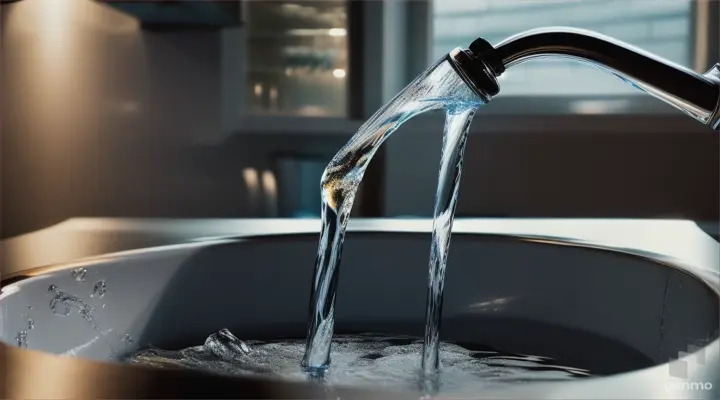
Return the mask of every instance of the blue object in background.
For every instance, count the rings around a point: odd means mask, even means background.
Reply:
[[[289,156],[277,158],[277,171],[279,200],[278,198],[280,216],[296,218],[319,218],[321,201],[320,186],[320,181],[328,160],[323,157]]]

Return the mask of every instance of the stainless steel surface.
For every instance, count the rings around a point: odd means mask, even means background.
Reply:
[[[716,130],[720,129],[720,99],[718,102],[713,113],[710,117],[707,124]],[[716,63],[706,74],[705,72],[704,76],[713,81],[720,87],[720,63]]]
[[[466,71],[467,75],[484,75],[490,70],[496,77],[503,73],[502,68],[509,68],[520,63],[537,58],[553,56],[574,59],[605,70],[632,85],[668,103],[714,129],[718,128],[720,100],[720,81],[712,71],[702,75],[645,51],[609,37],[589,31],[577,29],[560,27],[561,28],[546,28],[524,32],[509,38],[497,45],[494,49],[472,56],[483,59],[487,68],[482,72]]]
[[[237,398],[335,398],[339,396],[343,398],[418,398],[418,394],[342,391],[324,392],[305,385],[250,379],[229,379],[187,372],[158,371],[89,361],[18,349],[0,343],[0,356],[8,365],[0,382],[0,397],[19,398],[119,397],[170,398],[190,397]],[[633,255],[694,277],[717,293],[720,289],[718,244],[690,221],[572,220],[458,220],[454,230],[459,238],[485,236],[547,248],[553,254],[596,249],[611,256],[618,253]],[[20,283],[55,273],[69,277],[66,270],[81,265],[109,264],[111,270],[145,267],[151,270],[165,263],[176,262],[184,266],[189,259],[195,259],[196,268],[210,267],[214,264],[204,257],[197,258],[198,251],[231,242],[242,243],[227,236],[251,239],[271,235],[309,234],[308,245],[320,227],[318,220],[259,220],[161,221],[86,219],[73,221],[55,228],[56,247],[73,246],[73,240],[61,241],[69,232],[84,232],[88,239],[95,233],[125,233],[129,237],[143,232],[146,236],[164,236],[169,244],[172,240],[190,242],[193,237],[201,239],[192,243],[114,254],[27,271],[14,277]],[[669,399],[712,398],[716,391],[686,390],[679,384],[667,386],[670,377],[667,363],[624,374],[576,382],[519,385],[477,394],[476,398],[594,398],[665,398]],[[430,220],[359,220],[349,225],[351,241],[355,232],[410,233],[429,235],[431,224]],[[703,349],[705,365],[693,365],[697,353],[682,358],[692,367],[687,378],[678,382],[709,382],[719,388],[720,344],[716,338]],[[642,293],[643,284],[625,286],[625,291]],[[145,292],[143,280],[134,279],[139,295]],[[355,268],[346,272],[361,276],[364,272]],[[630,324],[638,322],[620,318],[617,323]],[[28,240],[27,251],[39,251]],[[579,262],[574,269],[581,272],[586,265]],[[612,299],[613,287],[607,287],[608,300]],[[677,317],[683,318],[683,310],[675,310]],[[51,236],[46,236],[45,244],[54,242]],[[364,310],[368,315],[382,310]],[[416,274],[416,280],[424,279],[423,274]],[[367,250],[355,249],[361,254],[367,254]],[[82,247],[83,243],[74,242],[75,246]],[[571,246],[567,250],[556,246]],[[626,304],[630,309],[638,304]],[[635,303],[645,300],[641,296]]]

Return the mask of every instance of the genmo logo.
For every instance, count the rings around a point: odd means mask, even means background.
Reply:
[[[713,387],[712,382],[699,382],[677,381],[667,381],[665,384],[665,389],[669,391],[676,391],[680,390],[685,391],[710,391]]]
[[[701,391],[709,391],[713,389],[713,382],[688,381],[689,373],[690,368],[695,368],[705,365],[705,353],[703,348],[698,346],[690,345],[686,352],[678,352],[678,358],[669,363],[669,375],[679,380],[666,381],[665,386],[666,390]]]

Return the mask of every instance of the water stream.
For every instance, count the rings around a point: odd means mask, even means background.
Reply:
[[[330,162],[321,179],[322,203],[322,226],[312,286],[307,336],[306,340],[242,341],[225,329],[211,335],[203,345],[177,350],[164,350],[152,347],[139,350],[125,358],[127,362],[164,367],[183,367],[198,368],[231,375],[259,374],[290,379],[308,379],[328,385],[362,385],[419,390],[427,394],[447,393],[471,395],[491,385],[523,382],[572,379],[590,376],[589,370],[563,366],[561,362],[545,357],[506,353],[474,344],[441,343],[439,337],[445,272],[468,130],[473,116],[482,101],[455,72],[449,62],[443,60],[433,65],[367,121]],[[356,192],[370,160],[385,140],[405,122],[418,114],[444,108],[446,116],[435,206],[429,266],[425,335],[424,339],[409,337],[390,337],[379,334],[344,335],[336,338],[333,347],[334,309],[344,235]],[[301,369],[296,364],[302,355]],[[333,368],[328,370],[333,354]],[[409,138],[408,152],[413,150]]]
[[[356,191],[371,158],[387,138],[405,122],[416,115],[432,110],[445,108],[447,116],[438,190],[436,199],[433,238],[430,262],[430,282],[428,296],[428,312],[422,369],[432,371],[438,367],[438,335],[445,267],[460,174],[460,169],[469,124],[475,110],[482,104],[482,100],[472,91],[447,61],[441,60],[423,73],[367,121],[343,148],[333,158],[326,169],[321,180],[322,200],[322,227],[312,287],[306,351],[301,364],[305,369],[315,371],[327,368],[330,363],[331,345],[334,327],[334,307],[344,235]]]
[[[444,281],[452,227],[458,194],[464,154],[470,124],[476,108],[451,106],[447,108],[443,140],[443,144],[435,202],[426,309],[426,319],[423,352],[422,357],[422,368],[425,373],[434,373],[438,371],[440,365],[439,350],[439,337],[444,286]]]

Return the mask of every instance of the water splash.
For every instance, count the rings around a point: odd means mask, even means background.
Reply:
[[[58,289],[57,285],[51,285],[48,290],[56,295],[50,301],[49,307],[55,316],[65,317],[69,316],[74,311],[96,331],[103,339],[112,353],[118,355],[114,347],[106,337],[95,320],[94,313],[96,306],[86,302],[81,298],[64,292]]]
[[[35,326],[35,323],[33,319],[29,318],[27,321],[27,330],[33,330]]]
[[[227,329],[222,329],[222,330],[209,336],[206,341],[204,346],[212,353],[221,359],[232,360],[240,356],[245,356],[251,353],[249,346],[235,336]]]
[[[475,109],[481,105],[482,101],[455,72],[449,62],[441,60],[422,74],[368,120],[341,150],[334,157],[325,170],[321,182],[322,207],[321,212],[322,226],[312,286],[306,350],[302,365],[309,371],[326,369],[329,365],[332,339],[334,327],[334,305],[345,230],[358,186],[372,157],[385,140],[406,121],[421,113],[442,108],[463,109]]]
[[[89,295],[92,297],[102,298],[106,294],[107,288],[106,281],[104,280],[100,280],[94,285],[93,292]]]
[[[134,341],[133,337],[129,334],[125,334],[122,339],[122,343],[123,342],[127,344],[133,344],[134,342]]]
[[[72,270],[71,272],[73,279],[79,282],[84,282],[86,278],[87,273],[87,269],[83,267],[79,267]]]
[[[344,385],[382,387],[391,390],[417,390],[434,395],[438,393],[467,398],[489,387],[506,384],[520,384],[524,382],[555,380],[571,380],[589,376],[589,371],[582,369],[557,365],[554,360],[544,357],[528,356],[489,350],[476,350],[451,343],[442,343],[440,349],[444,360],[442,372],[430,377],[419,374],[419,360],[417,356],[423,345],[422,339],[408,336],[389,336],[369,334],[360,334],[351,336],[339,335],[334,340],[332,368],[321,372],[321,383],[330,386]],[[171,351],[151,347],[136,352],[125,359],[129,363],[159,367],[180,367],[204,370],[221,374],[247,376],[264,376],[299,381],[317,381],[317,375],[308,374],[298,367],[298,362],[303,355],[305,345],[302,340],[256,341],[244,341],[237,338],[226,328],[207,337],[204,345]]]
[[[65,293],[56,288],[52,291],[56,294],[50,301],[50,308],[53,314],[60,316],[69,316],[74,308],[83,315],[82,311],[86,305],[83,300],[78,297]],[[85,312],[83,317],[87,318],[89,314]]]

